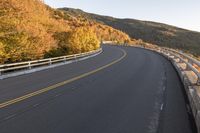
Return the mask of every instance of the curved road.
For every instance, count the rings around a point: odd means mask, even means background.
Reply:
[[[34,73],[2,80],[0,80],[0,133],[196,133],[195,128],[188,111],[187,101],[184,94],[182,85],[175,70],[169,61],[157,54],[140,48],[109,46],[105,45],[103,48],[104,52],[99,55],[89,59],[82,61]]]

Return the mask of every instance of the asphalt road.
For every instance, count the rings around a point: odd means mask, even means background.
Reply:
[[[21,76],[0,80],[0,133],[196,133],[195,129],[187,108],[187,101],[184,94],[183,87],[175,70],[170,62],[163,57],[150,51],[138,48],[128,47],[103,46],[104,52],[97,56],[86,60],[54,68]]]

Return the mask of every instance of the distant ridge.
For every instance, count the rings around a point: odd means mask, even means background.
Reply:
[[[122,31],[126,33],[131,37],[137,39],[141,39],[146,42],[154,44],[161,46],[166,46],[171,48],[180,49],[190,53],[197,56],[200,56],[200,33],[198,32],[188,30],[169,25],[155,22],[137,20],[133,19],[120,19],[112,17],[99,15],[85,12],[79,9],[67,8],[60,8],[60,10],[64,10],[70,14],[76,16],[83,16],[90,20],[91,20],[105,24]]]

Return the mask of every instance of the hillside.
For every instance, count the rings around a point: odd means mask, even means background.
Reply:
[[[152,22],[142,21],[131,19],[120,19],[104,16],[88,13],[78,9],[65,8],[59,9],[54,9],[46,5],[40,0],[1,0],[0,3],[0,64],[31,60],[77,53],[85,52],[99,48],[101,41],[114,41],[120,44],[128,43],[131,44],[145,44],[145,42],[161,46],[165,46],[186,51],[196,56],[200,56],[200,33],[178,28],[173,26]]]
[[[154,44],[161,46],[164,46],[172,48],[184,50],[185,52],[189,52],[194,55],[199,56],[200,56],[200,33],[187,30],[164,24],[146,21],[143,21],[131,19],[119,19],[111,17],[98,15],[84,12],[84,11],[77,9],[65,8],[63,8],[59,10],[64,10],[69,14],[76,16],[83,16],[88,19],[94,21],[111,26],[114,28],[118,29],[126,33],[131,37],[137,39],[141,39],[146,42]]]
[[[83,15],[84,16],[72,14],[69,12],[64,11],[66,10],[50,10],[53,12],[51,12],[55,19],[59,20],[63,20],[67,22],[68,26],[72,27],[71,28],[71,29],[75,29],[79,27],[86,26],[87,26],[94,30],[99,40],[104,41],[108,40],[111,41],[116,41],[118,43],[123,43],[130,42],[131,40],[131,38],[125,33],[119,30],[117,30],[110,26],[94,21],[90,19],[89,19]]]
[[[96,49],[100,47],[100,41],[107,40],[114,40],[120,43],[129,42],[130,40],[129,36],[126,34],[109,26],[96,22],[88,20],[87,18],[79,16],[72,16],[66,12],[54,9],[46,5],[40,0],[1,0],[0,3],[0,63],[8,63],[15,62],[38,59],[49,57],[52,57],[70,54],[77,53],[85,52]]]

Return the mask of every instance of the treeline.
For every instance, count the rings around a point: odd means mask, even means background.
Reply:
[[[51,10],[51,12],[56,19],[59,20],[65,20],[72,29],[75,29],[79,27],[90,27],[96,34],[98,39],[102,41],[104,40],[115,41],[119,43],[130,42],[131,42],[131,40],[129,36],[123,32],[119,30],[117,30],[107,25],[93,21],[82,15],[78,13],[72,13],[62,9],[57,9],[59,10]]]
[[[120,31],[114,29],[108,26],[98,23],[90,21],[85,18],[81,17],[75,17],[70,15],[63,11],[53,9],[45,4],[39,0],[1,0],[0,3],[0,64],[7,63],[23,61],[45,58],[50,57],[60,56],[69,54],[85,52],[92,50],[98,49],[100,46],[100,42],[104,40],[115,40],[119,42],[118,43],[131,41],[130,40],[129,36]]]

